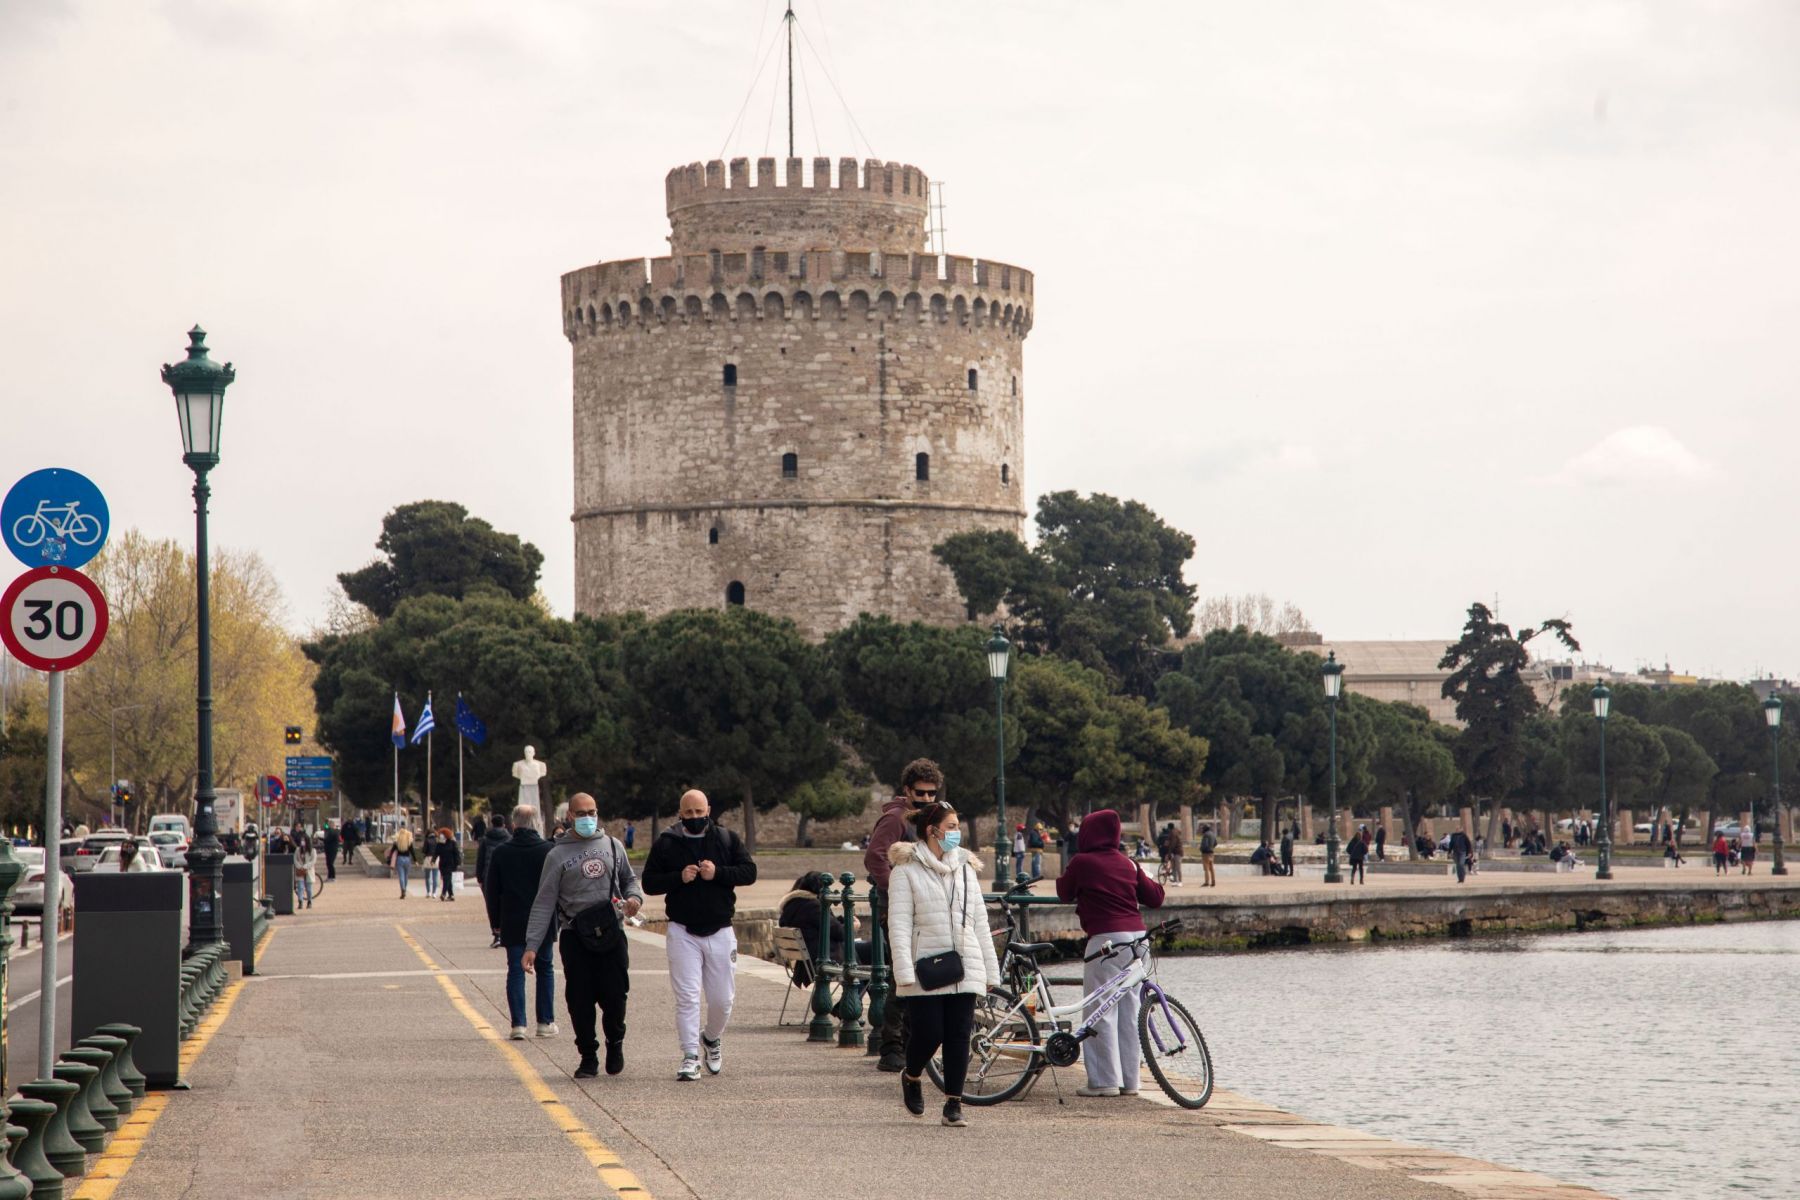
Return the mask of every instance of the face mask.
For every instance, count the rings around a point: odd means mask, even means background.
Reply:
[[[950,830],[942,833],[940,838],[943,848],[947,851],[956,849],[960,846],[961,838],[961,830]]]
[[[575,831],[581,838],[590,838],[596,834],[598,827],[597,815],[579,815],[574,818],[573,825]]]
[[[709,817],[702,816],[700,817],[687,817],[681,818],[681,824],[688,834],[698,836],[704,832],[709,822]]]

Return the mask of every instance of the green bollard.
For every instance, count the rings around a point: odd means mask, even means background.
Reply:
[[[93,1115],[87,1100],[100,1071],[90,1064],[68,1061],[58,1061],[53,1068],[54,1078],[76,1084],[78,1090],[70,1101],[66,1117],[66,1122],[70,1135],[87,1153],[97,1154],[104,1150],[107,1138],[107,1130]]]
[[[178,1004],[178,1017],[182,1039],[186,1038],[197,1021],[197,1012],[194,1001],[194,989],[198,968],[191,964],[183,964],[180,970],[180,978]]]
[[[121,1039],[127,1044],[118,1062],[118,1074],[120,1079],[130,1090],[134,1097],[141,1098],[147,1094],[147,1078],[136,1068],[133,1056],[133,1047],[142,1033],[141,1028],[121,1022],[112,1022],[96,1027],[95,1033]]]
[[[30,1196],[37,1200],[63,1200],[64,1175],[49,1162],[44,1153],[44,1134],[56,1111],[54,1105],[26,1098],[13,1099],[9,1107],[11,1118],[26,1129],[26,1136],[14,1154],[14,1167],[32,1183]]]
[[[886,963],[885,914],[882,910],[885,901],[870,876],[871,942],[871,970],[869,1016],[869,1024],[872,1029],[880,1030],[885,1023],[887,1005],[890,1001],[890,972]]]
[[[78,1085],[62,1080],[51,1079],[32,1081],[21,1086],[20,1093],[26,1097],[52,1104],[57,1110],[45,1132],[44,1153],[49,1162],[66,1177],[81,1175],[86,1171],[86,1151],[69,1133],[68,1122],[69,1107],[80,1090]]]
[[[102,1070],[101,1081],[102,1089],[107,1098],[120,1112],[122,1117],[129,1114],[135,1107],[134,1095],[118,1073],[118,1061],[125,1048],[124,1040],[97,1034],[78,1040],[75,1046],[98,1049],[108,1054],[108,1061]]]
[[[861,997],[852,971],[857,965],[857,953],[855,947],[855,900],[853,892],[854,875],[846,871],[841,875],[843,912],[843,928],[842,987],[838,1010],[840,1019],[838,1042],[839,1047],[860,1047],[864,1045],[865,1034],[862,1022]]]
[[[809,1025],[808,1042],[829,1042],[833,1040],[831,1016],[832,1008],[829,979],[830,969],[830,875],[824,875],[819,888],[820,921],[818,953],[815,957],[814,968],[815,979],[812,998],[813,1018]]]
[[[95,1069],[95,1078],[85,1094],[90,1114],[109,1134],[118,1131],[124,1116],[105,1094],[103,1080],[104,1068],[111,1058],[107,1052],[93,1048],[76,1046],[65,1052],[64,1059],[73,1062],[83,1063]]]

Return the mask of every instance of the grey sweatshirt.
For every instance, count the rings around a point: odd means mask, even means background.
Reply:
[[[645,895],[620,841],[604,833],[587,840],[566,834],[559,838],[545,859],[529,920],[525,946],[540,947],[550,932],[553,919],[558,933],[570,924],[575,915],[616,895],[622,899],[636,898],[641,903]]]

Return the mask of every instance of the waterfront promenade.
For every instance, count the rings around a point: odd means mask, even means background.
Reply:
[[[492,951],[475,890],[452,904],[396,897],[391,881],[340,876],[312,911],[278,919],[253,978],[233,987],[186,1071],[194,1090],[161,1096],[73,1194],[91,1200],[158,1200],[167,1196],[358,1197],[370,1195],[748,1198],[889,1191],[909,1173],[938,1197],[1030,1195],[1392,1198],[1531,1197],[1535,1200],[1592,1200],[1596,1193],[1434,1150],[1398,1146],[1367,1134],[1315,1124],[1231,1093],[1231,1063],[1217,1064],[1223,1089],[1207,1109],[1193,1114],[1162,1103],[1151,1086],[1136,1100],[1075,1098],[1080,1071],[1062,1073],[1063,1106],[1047,1079],[1023,1101],[970,1112],[971,1128],[954,1131],[904,1115],[893,1076],[876,1073],[860,1051],[806,1044],[803,1030],[775,1027],[784,987],[776,967],[744,958],[723,1076],[676,1083],[672,1007],[660,937],[633,935],[632,998],[625,1074],[577,1083],[572,1039],[506,1042],[501,952]]]

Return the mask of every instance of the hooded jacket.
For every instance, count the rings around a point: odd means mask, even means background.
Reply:
[[[883,808],[869,839],[864,861],[865,869],[878,889],[886,891],[892,866],[889,856],[890,847],[898,842],[911,843],[915,838],[908,818],[912,810],[906,796],[895,795]]]
[[[947,852],[941,860],[920,843],[896,841],[889,848],[888,919],[896,993],[900,997],[960,994],[981,995],[1000,981],[1000,967],[987,922],[987,912],[979,877],[985,866],[961,846]],[[962,961],[964,976],[960,982],[927,993],[918,985],[915,966],[917,959],[955,948]]]
[[[1120,850],[1121,820],[1115,811],[1102,808],[1083,820],[1078,837],[1078,854],[1072,858],[1056,881],[1057,897],[1075,904],[1082,929],[1088,936],[1120,932],[1140,932],[1146,929],[1139,906],[1155,908],[1164,904],[1165,891]]]

